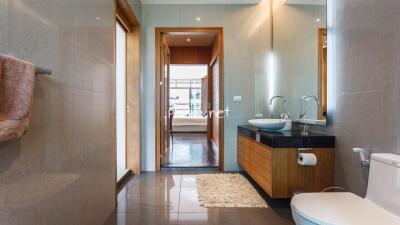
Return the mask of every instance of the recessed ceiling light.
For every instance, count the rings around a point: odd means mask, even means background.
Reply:
[[[196,20],[197,21],[201,21],[201,17],[197,17]]]
[[[187,42],[191,42],[191,39],[189,38],[186,39]]]
[[[96,21],[97,19],[98,21],[102,19],[100,17],[96,17]]]
[[[322,19],[318,18],[317,17],[316,22],[320,22],[321,20]]]

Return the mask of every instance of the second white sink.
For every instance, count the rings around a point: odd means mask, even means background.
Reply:
[[[283,129],[288,121],[290,121],[291,120],[277,119],[250,119],[252,120],[248,120],[248,123],[253,126],[261,129],[272,130],[279,130]]]

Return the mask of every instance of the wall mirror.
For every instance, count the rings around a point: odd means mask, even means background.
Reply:
[[[274,103],[273,112],[275,115],[285,110],[289,113],[291,119],[298,122],[306,122],[311,124],[326,125],[327,111],[327,52],[328,48],[327,31],[327,7],[326,0],[273,0],[273,22],[272,26],[273,32],[273,71],[275,79],[277,80],[275,94],[286,97],[286,109],[275,106],[279,103]]]

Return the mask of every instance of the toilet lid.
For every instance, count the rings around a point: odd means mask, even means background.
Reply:
[[[306,219],[321,225],[383,225],[381,224],[390,225],[400,225],[400,217],[395,215],[367,199],[362,198],[354,194],[346,192],[340,192],[334,193],[305,193],[296,195],[293,197],[291,202],[292,208],[295,212]]]

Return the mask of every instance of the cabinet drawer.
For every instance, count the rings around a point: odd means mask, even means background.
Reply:
[[[249,170],[250,166],[250,161],[246,154],[243,154],[239,153],[238,156],[238,161],[241,166],[242,166],[245,171]]]
[[[237,145],[238,147],[237,155],[238,161],[242,168],[246,171],[248,171],[250,168],[250,161],[251,163],[250,156],[250,145],[244,142],[242,137],[239,136]]]
[[[238,135],[238,157],[239,163],[242,167],[269,195],[272,195],[272,154],[270,149],[266,149],[265,147],[260,145],[256,142],[245,137]]]
[[[257,161],[252,161],[251,164],[251,170],[256,171],[258,174],[269,182],[272,182],[272,167],[271,163],[267,164],[268,165],[258,163]]]
[[[260,145],[262,144],[255,143],[254,146],[253,152],[260,157],[264,158],[270,161],[272,160],[272,150],[270,149],[266,146]]]
[[[268,157],[269,154],[268,154],[270,150],[266,149],[263,150],[265,151],[261,154],[253,149],[254,150],[250,153],[251,159],[251,161],[254,161],[259,163],[259,164],[267,166],[268,165],[272,166],[272,162],[271,158],[273,157]]]
[[[252,172],[248,174],[265,190],[270,196],[273,196],[272,189],[272,182],[267,179],[259,173],[259,172],[252,169]]]

